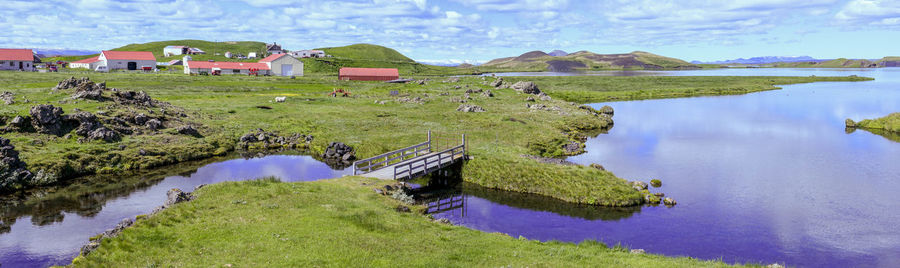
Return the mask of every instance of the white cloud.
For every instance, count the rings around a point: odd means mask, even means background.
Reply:
[[[869,25],[900,25],[900,2],[894,1],[870,0],[853,0],[846,4],[834,17],[839,21],[846,24]]]

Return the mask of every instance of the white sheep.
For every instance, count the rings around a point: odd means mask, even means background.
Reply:
[[[275,100],[277,102],[282,103],[280,102],[285,102],[286,98],[287,97],[276,97]]]

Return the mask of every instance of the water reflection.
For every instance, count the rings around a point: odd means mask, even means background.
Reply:
[[[11,267],[30,267],[68,264],[89,237],[112,227],[122,219],[148,213],[164,201],[166,192],[173,187],[190,191],[197,185],[275,176],[285,181],[308,181],[338,177],[348,174],[348,171],[335,170],[309,156],[297,155],[272,155],[261,157],[253,157],[234,159],[218,158],[172,166],[134,176],[99,176],[80,179],[68,185],[44,188],[2,197],[3,205],[0,209],[0,264]]]

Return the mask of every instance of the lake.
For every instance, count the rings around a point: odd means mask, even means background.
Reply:
[[[900,68],[888,69],[726,69],[722,70],[593,72],[589,75],[792,76],[869,76],[877,80],[866,82],[836,82],[790,85],[783,89],[742,95],[601,103],[591,105],[596,108],[610,104],[615,110],[615,125],[609,132],[587,140],[586,153],[567,159],[580,164],[600,163],[619,177],[648,182],[653,178],[662,179],[663,186],[650,191],[661,192],[679,201],[676,207],[654,206],[630,211],[565,207],[551,200],[521,202],[532,197],[513,197],[472,186],[463,187],[457,195],[456,208],[439,210],[435,215],[457,224],[488,232],[500,232],[532,239],[577,242],[590,239],[644,249],[649,253],[723,260],[730,263],[785,263],[790,266],[817,267],[900,267],[900,200],[895,196],[900,190],[900,143],[865,131],[845,132],[844,120],[874,118],[900,111]],[[501,76],[536,75],[525,73],[501,74]]]
[[[275,176],[284,181],[308,181],[338,177],[350,174],[350,170],[335,170],[309,156],[295,155],[271,155],[258,158],[237,159],[215,158],[199,163],[187,163],[169,167],[139,176],[124,177],[99,177],[85,178],[70,185],[33,191],[27,198],[7,197],[0,213],[4,229],[0,229],[0,263],[5,267],[44,267],[52,265],[68,265],[79,252],[81,246],[87,243],[91,237],[113,227],[122,219],[148,213],[164,203],[168,189],[177,188],[190,192],[198,185]]]

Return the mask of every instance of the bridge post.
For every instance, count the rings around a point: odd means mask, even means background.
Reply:
[[[430,130],[427,131],[428,153],[431,153],[432,151],[432,131]]]
[[[465,153],[467,149],[466,136],[464,132],[462,135],[462,136],[463,153],[465,154]]]

